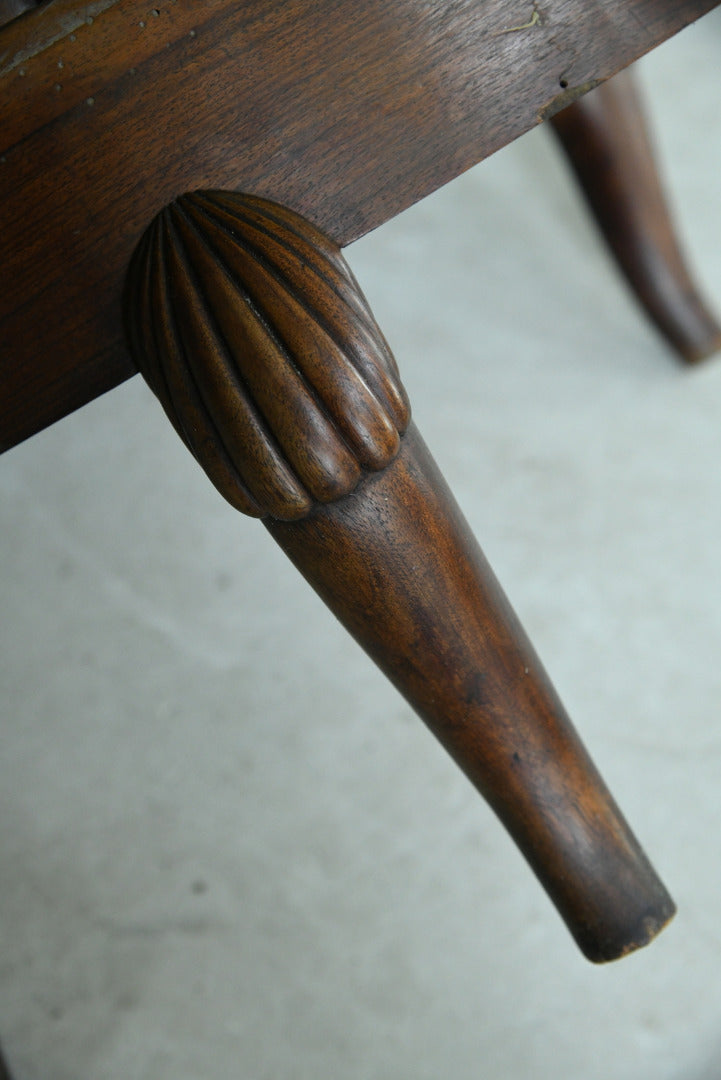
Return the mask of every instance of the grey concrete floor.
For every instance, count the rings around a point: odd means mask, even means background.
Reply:
[[[599,245],[548,131],[536,131],[350,249],[348,256],[396,353],[419,423],[593,754],[679,905],[677,920],[651,947],[617,964],[596,969],[581,958],[540,888],[491,814],[425,729],[312,595],[257,523],[234,514],[207,483],[138,379],[7,454],[0,463],[2,566],[0,817],[0,1028],[18,1080],[281,1080],[438,1080],[557,1080],[711,1080],[721,1075],[721,784],[721,558],[721,358],[685,372],[636,309]],[[657,51],[641,67],[670,189],[698,275],[721,307],[721,19],[714,14]]]

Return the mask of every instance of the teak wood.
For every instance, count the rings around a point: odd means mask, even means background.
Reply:
[[[142,0],[51,1],[0,28],[0,226],[4,274],[0,291],[0,450],[7,448],[134,374],[120,334],[120,289],[127,262],[142,230],[161,207],[182,191],[211,186],[248,191],[281,201],[323,228],[343,247],[555,112],[711,8],[718,0],[468,0],[367,0],[313,0],[192,3],[158,0],[155,7]]]
[[[613,256],[649,316],[679,355],[689,363],[700,360],[721,349],[721,327],[702,297],[683,256],[660,179],[638,86],[631,71],[624,71],[556,115],[551,121]]]
[[[595,962],[615,959],[648,942],[674,914],[673,905],[592,764],[525,635],[414,426],[395,362],[337,245],[294,212],[255,197],[203,191],[180,198],[160,214],[143,237],[130,268],[126,296],[126,323],[133,356],[181,437],[225,497],[241,511],[260,518],[303,575],[418,712],[503,820],[557,907],[584,953]]]

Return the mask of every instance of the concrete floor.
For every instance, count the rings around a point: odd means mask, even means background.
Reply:
[[[138,378],[11,452],[1,462],[2,567],[0,817],[0,1028],[17,1080],[281,1080],[558,1080],[715,1080],[721,1073],[721,860],[718,855],[721,817],[721,559],[721,359],[684,372],[638,312],[606,259],[548,132],[538,130],[355,246],[347,254],[397,355],[418,421],[595,758],[679,905],[677,920],[651,947],[617,964],[597,969],[582,959],[540,888],[492,815],[403,702],[339,628],[257,524],[232,512],[208,485]],[[641,68],[682,230],[706,289],[721,308],[721,19],[715,14],[657,51]]]

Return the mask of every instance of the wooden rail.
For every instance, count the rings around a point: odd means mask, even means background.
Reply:
[[[6,449],[129,377],[135,370],[121,339],[120,294],[129,256],[148,220],[176,194],[203,186],[242,190],[281,201],[319,226],[345,246],[534,126],[716,5],[716,0],[432,0],[331,0],[244,0],[219,0],[201,5],[172,0],[97,0],[88,4],[56,0],[21,16],[0,30],[0,231],[3,273],[0,288],[0,450]]]

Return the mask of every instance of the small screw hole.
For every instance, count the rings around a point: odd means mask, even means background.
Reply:
[[[568,80],[565,78],[561,78],[559,81],[559,86],[563,89],[564,89],[568,88]]]

